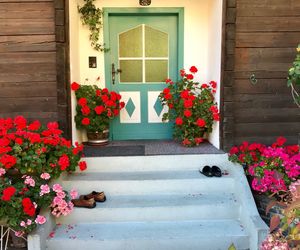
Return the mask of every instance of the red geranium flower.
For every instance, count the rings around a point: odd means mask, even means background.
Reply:
[[[1,199],[4,201],[10,201],[11,197],[15,194],[16,190],[16,188],[12,186],[8,187],[3,190],[3,195]]]
[[[105,110],[104,106],[97,106],[95,109],[96,114],[101,115]]]
[[[87,99],[83,97],[79,99],[78,102],[79,105],[83,106],[87,105]]]
[[[15,141],[16,144],[22,145],[23,143],[23,142],[22,138],[16,138]]]
[[[220,117],[218,113],[214,113],[213,115],[213,119],[216,121],[219,121],[220,119]]]
[[[58,162],[58,166],[59,165],[61,170],[64,171],[68,166],[69,168],[70,163],[69,158],[66,154],[64,154],[59,158]]]
[[[187,108],[192,108],[193,106],[193,101],[189,99],[185,99],[187,100],[184,100],[184,107]]]
[[[210,84],[212,87],[212,88],[216,88],[217,87],[217,83],[215,81],[211,81]]]
[[[35,215],[35,210],[36,212],[34,205],[30,199],[31,198],[24,198],[22,201],[23,208],[23,212],[28,215],[32,217]]]
[[[181,98],[185,99],[189,98],[189,91],[187,90],[183,90],[185,91],[182,91],[180,95],[181,97]]]
[[[186,77],[188,80],[193,80],[194,78],[195,77],[191,74],[187,74]]]
[[[29,123],[28,129],[32,131],[35,131],[40,129],[41,125],[41,123],[40,122],[36,120],[37,121],[35,121],[30,124]]]
[[[204,83],[204,84],[201,85],[201,88],[205,88],[203,89],[210,87],[208,85]]]
[[[79,162],[79,167],[81,171],[83,171],[87,169],[87,165],[85,161],[81,161],[83,162]]]
[[[81,122],[83,126],[84,124],[86,126],[90,124],[90,119],[88,118],[83,118]]]
[[[184,110],[184,116],[188,118],[191,117],[192,113],[190,110]]]
[[[190,69],[190,72],[193,73],[197,73],[198,71],[198,69],[194,66],[193,65]]]
[[[102,95],[101,98],[104,103],[106,103],[109,99],[110,98],[106,95]]]
[[[169,88],[165,88],[163,91],[164,94],[169,94],[170,93],[170,89]]]
[[[183,145],[191,145],[191,141],[190,140],[186,138],[186,140],[185,138],[182,142]]]
[[[9,155],[5,154],[1,156],[0,159],[0,163],[7,169],[11,168],[12,167],[16,164],[17,160],[16,157]]]
[[[181,117],[177,117],[175,121],[176,125],[180,125],[179,126],[183,124],[183,119]]]
[[[205,127],[206,123],[204,119],[199,118],[199,120],[198,118],[196,122],[197,126],[201,127]]]
[[[96,91],[96,96],[100,96],[101,94],[101,92],[98,88]]]
[[[80,85],[76,82],[74,82],[71,84],[71,88],[73,91],[77,91],[80,87]]]
[[[114,116],[117,116],[119,114],[119,110],[118,109],[114,109],[113,112]]]
[[[194,138],[194,142],[195,140],[196,145],[198,145],[204,141],[204,139],[199,137],[200,138]]]
[[[86,105],[87,106],[83,106],[81,110],[81,111],[84,116],[88,116],[90,113],[90,108]]]
[[[109,92],[107,88],[103,88],[102,91],[102,93],[107,94]]]
[[[14,122],[16,126],[17,129],[21,130],[25,128],[26,128],[27,124],[27,123],[26,119],[22,116],[17,116],[14,120]]]
[[[171,94],[167,94],[163,97],[167,100],[173,99],[172,98],[173,96]]]

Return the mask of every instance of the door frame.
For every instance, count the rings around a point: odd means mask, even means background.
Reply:
[[[183,68],[184,64],[184,8],[180,7],[176,8],[177,7],[169,8],[164,7],[160,8],[155,7],[145,8],[128,8],[122,7],[124,8],[103,8],[103,23],[104,43],[107,48],[110,48],[109,33],[110,28],[109,25],[109,16],[129,16],[133,14],[149,15],[154,14],[152,15],[158,14],[165,15],[172,14],[177,16],[178,20],[178,46],[177,50],[178,60],[178,68],[177,70],[178,78],[180,74],[179,71]],[[108,89],[112,89],[111,78],[111,61],[110,52],[106,52],[104,57],[105,63],[104,62],[105,72],[105,77],[106,81],[105,85]],[[109,126],[114,126],[111,122]],[[111,134],[109,139],[112,139]]]

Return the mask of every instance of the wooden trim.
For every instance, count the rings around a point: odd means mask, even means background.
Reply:
[[[69,80],[70,82],[69,57],[69,37],[68,33],[69,29],[69,6],[68,1],[62,0],[54,0],[55,16],[55,25],[56,47],[56,52],[57,86],[57,103],[58,121],[60,124],[60,126],[64,132],[64,136],[70,139],[71,137],[71,108],[70,87]]]
[[[221,114],[220,129],[220,148],[227,152],[230,149],[234,142],[235,131],[234,126],[234,117],[233,100],[232,98],[234,89],[233,86],[235,71],[235,53],[236,31],[236,0],[223,0],[223,11],[222,44],[222,59],[221,72],[221,93],[220,110]]]

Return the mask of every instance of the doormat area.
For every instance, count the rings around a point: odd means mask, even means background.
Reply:
[[[134,140],[132,141],[111,141],[108,145],[104,146],[92,146],[85,144],[84,151],[85,157],[90,157],[113,156],[135,156],[158,155],[168,155],[201,154],[222,154],[225,152],[216,148],[208,142],[203,142],[200,146],[191,148],[184,147],[178,143],[171,140]]]

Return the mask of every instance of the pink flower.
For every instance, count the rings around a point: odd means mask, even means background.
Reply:
[[[44,196],[42,195],[47,194],[50,192],[50,188],[46,183],[45,185],[41,185],[40,190],[41,188],[40,195],[40,196]]]
[[[37,214],[37,218],[35,220],[36,223],[41,225],[45,223],[46,222],[46,218],[44,216],[38,215]]]
[[[42,173],[40,176],[42,179],[47,180],[51,178],[50,174],[48,173]]]
[[[62,198],[56,196],[56,198],[55,196],[52,202],[52,205],[50,206],[55,206],[61,204],[63,200]]]
[[[54,184],[52,188],[56,193],[59,192],[63,192],[63,188],[62,187],[60,184]]]
[[[76,199],[78,197],[78,193],[77,190],[73,189],[70,191],[70,195],[72,199]]]
[[[4,175],[6,173],[5,169],[1,168],[0,169],[0,177]]]
[[[23,227],[27,227],[26,223],[23,221],[21,221],[20,226]]]
[[[26,176],[24,183],[25,184],[30,186],[33,187],[35,186],[35,182],[33,178],[29,176]]]
[[[62,198],[62,199],[66,197],[66,196],[65,192],[61,191],[63,192],[58,192],[56,193],[57,197]]]
[[[18,237],[22,237],[24,234],[24,232],[20,231],[15,231],[15,236]]]
[[[28,226],[32,224],[32,220],[28,219],[27,218],[27,223],[26,223]]]

